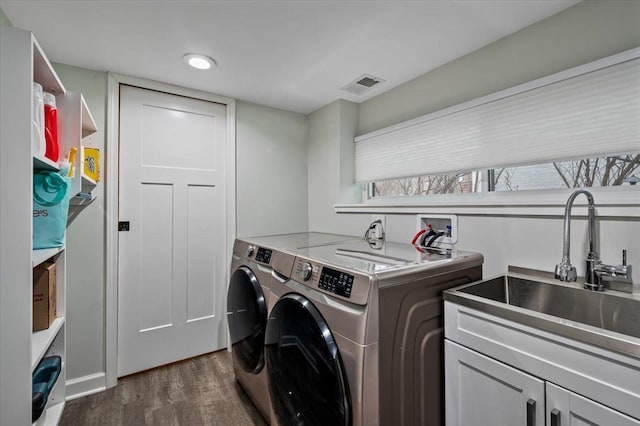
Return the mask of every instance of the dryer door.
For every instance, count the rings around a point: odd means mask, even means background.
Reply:
[[[280,298],[270,313],[265,340],[265,352],[269,390],[273,409],[279,424],[284,425],[351,425],[351,407],[347,380],[337,346],[326,322],[316,307],[306,298],[298,294],[290,293]]]
[[[244,370],[250,373],[257,373],[261,371],[264,365],[263,347],[267,320],[267,305],[259,281],[253,272],[247,266],[241,266],[233,274],[230,281],[227,298],[227,316],[234,360]]]

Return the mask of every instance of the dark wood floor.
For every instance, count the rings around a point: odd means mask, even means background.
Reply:
[[[147,425],[161,426],[168,425],[192,426],[205,425],[267,425],[235,379],[233,372],[231,354],[225,350],[220,351],[119,379],[117,386],[100,393],[67,402],[61,421],[60,426]]]

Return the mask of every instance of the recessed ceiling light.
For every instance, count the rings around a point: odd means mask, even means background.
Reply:
[[[192,67],[198,69],[204,70],[209,69],[217,65],[215,61],[211,58],[207,56],[199,54],[190,53],[183,56],[183,61]]]

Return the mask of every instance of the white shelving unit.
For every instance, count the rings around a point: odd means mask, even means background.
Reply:
[[[48,170],[59,171],[60,169],[58,164],[47,158],[39,155],[33,155],[33,168],[36,169]]]
[[[78,149],[73,166],[74,172],[71,188],[72,188],[71,194],[79,194],[71,199],[71,205],[84,205],[96,199],[93,191],[97,185],[95,181],[84,174],[83,160],[84,158],[84,147],[95,145],[93,139],[97,131],[97,126],[82,94],[77,92],[69,92],[62,101],[65,113],[65,139],[70,140],[70,147],[64,152],[67,156],[70,148],[74,147]]]
[[[62,370],[48,400],[45,411],[35,424],[40,425],[57,425],[64,409],[66,393],[66,253],[64,247],[39,250],[32,250],[32,197],[33,173],[34,169],[60,170],[58,164],[40,156],[34,156],[31,150],[32,108],[32,82],[39,82],[45,91],[56,94],[61,159],[68,154],[70,146],[76,146],[80,152],[84,140],[96,131],[95,123],[81,95],[67,93],[32,33],[6,26],[0,26],[0,121],[0,229],[0,355],[0,425],[25,425],[31,423],[31,394],[32,372],[44,356],[59,355],[62,359]],[[56,261],[56,319],[47,330],[32,333],[33,268],[49,259]],[[72,185],[73,194],[80,192],[83,185],[81,175],[81,154],[79,151],[76,167],[77,176]]]

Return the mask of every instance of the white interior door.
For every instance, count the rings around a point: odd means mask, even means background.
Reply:
[[[118,301],[118,377],[179,360],[220,349],[226,346],[226,327],[224,311],[226,218],[225,193],[226,106],[215,103],[121,85],[120,90],[120,139],[119,222],[129,222],[129,231],[119,232]]]

